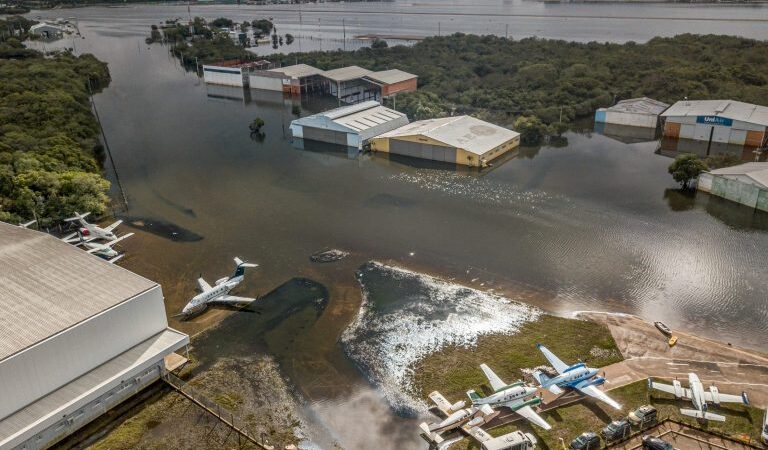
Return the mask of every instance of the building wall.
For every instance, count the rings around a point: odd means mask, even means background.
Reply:
[[[753,184],[747,183],[742,179],[733,179],[720,176],[714,176],[712,182],[710,193],[752,208],[757,208],[765,210],[768,205],[768,190],[764,189]]]
[[[167,327],[167,323],[161,287],[157,286],[108,310],[0,362],[0,420],[29,404],[163,330]],[[93,336],[107,336],[110,338],[94,340]]]
[[[518,147],[520,143],[520,136],[516,136],[482,155],[478,160],[478,167],[482,167],[484,165],[489,163],[493,160],[506,153]]]
[[[394,94],[405,92],[415,92],[417,89],[417,78],[411,79],[396,83],[382,85],[381,94],[384,98]]]
[[[655,128],[658,122],[658,116],[651,114],[638,114],[616,111],[609,111],[611,110],[605,112],[605,118],[604,122],[612,124],[634,126],[640,127]]]
[[[764,145],[766,138],[766,126],[734,120],[728,125],[718,125],[707,123],[700,123],[697,116],[674,116],[665,118],[664,135],[670,137],[707,141],[718,142],[740,145],[757,146]]]
[[[203,68],[204,82],[207,83],[231,86],[248,86],[248,78],[247,74],[243,74],[240,68],[213,66],[204,65]]]
[[[271,76],[263,75],[259,73],[255,73],[253,74],[249,74],[249,87],[253,89],[260,89],[274,91],[283,91],[283,76]]]
[[[485,163],[481,162],[484,158],[486,164],[492,160],[510,151],[519,146],[520,138],[518,136],[481,155],[478,155],[461,148],[456,148],[456,154],[455,158],[452,162],[463,165],[475,167],[480,167]],[[375,138],[371,140],[371,149],[378,152],[391,153],[392,141],[397,140],[443,147],[447,147],[444,143],[422,135],[414,135],[410,136],[399,136],[395,138]]]

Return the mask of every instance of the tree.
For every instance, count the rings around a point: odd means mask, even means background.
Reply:
[[[253,31],[259,35],[266,35],[270,34],[274,26],[270,20],[266,19],[261,19],[257,20],[252,20],[251,24],[255,30]]]
[[[285,36],[285,39],[286,45],[290,45],[294,42],[294,38],[295,39],[293,35],[289,33],[288,32]]]
[[[676,182],[680,183],[683,189],[688,189],[690,181],[698,177],[701,172],[707,170],[707,168],[703,161],[697,156],[692,154],[683,154],[675,158],[668,168],[668,171],[673,177]]]
[[[534,145],[539,143],[548,132],[547,126],[536,116],[520,116],[515,121],[513,127],[515,130],[521,134],[521,143],[528,145]]]
[[[230,28],[232,27],[234,23],[231,19],[221,17],[216,19],[215,19],[211,22],[211,26],[219,28]]]
[[[292,114],[298,117],[299,116],[301,115],[301,106],[298,104],[294,104],[292,107]]]
[[[388,48],[388,44],[387,41],[377,38],[372,41],[371,46],[372,49],[381,49]]]
[[[250,130],[255,133],[260,133],[261,129],[265,124],[264,120],[262,118],[258,117],[253,120],[249,126]]]

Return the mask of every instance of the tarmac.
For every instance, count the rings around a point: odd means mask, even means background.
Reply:
[[[637,450],[642,449],[642,436],[650,434],[659,437],[673,445],[676,450],[752,450],[757,448],[734,440],[728,439],[698,430],[694,428],[671,421],[665,421],[639,435],[619,444],[614,444],[606,448],[613,450]]]

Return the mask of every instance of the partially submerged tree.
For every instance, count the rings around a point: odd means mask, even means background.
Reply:
[[[669,173],[671,174],[676,182],[680,183],[683,189],[688,189],[690,181],[697,178],[700,173],[707,170],[707,167],[699,157],[693,154],[683,154],[675,158],[668,168]]]
[[[265,124],[264,120],[262,118],[258,117],[253,120],[249,126],[250,130],[255,133],[260,133],[261,129]]]

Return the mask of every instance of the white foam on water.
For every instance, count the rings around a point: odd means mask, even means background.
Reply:
[[[410,381],[412,368],[420,359],[449,345],[474,346],[478,337],[485,334],[514,333],[526,322],[537,319],[542,312],[538,309],[509,299],[502,296],[451,283],[434,277],[379,263],[372,263],[374,268],[390,278],[415,280],[426,294],[396,310],[382,314],[378,312],[362,277],[360,281],[363,294],[363,303],[357,317],[343,333],[342,342],[347,353],[366,374],[369,379],[381,389],[391,406],[398,410],[422,414],[427,408],[426,403],[416,395]]]

